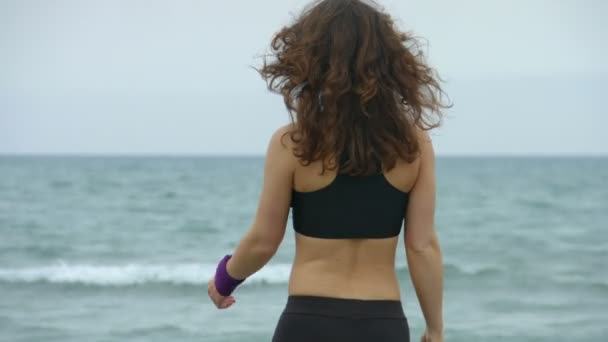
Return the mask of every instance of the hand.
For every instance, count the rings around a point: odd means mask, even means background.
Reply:
[[[444,342],[444,337],[442,332],[429,332],[426,328],[420,341],[423,342]]]
[[[215,286],[215,281],[213,277],[208,284],[208,294],[210,298],[218,309],[225,309],[233,305],[236,301],[234,297],[230,296],[226,297],[221,295],[217,290]]]

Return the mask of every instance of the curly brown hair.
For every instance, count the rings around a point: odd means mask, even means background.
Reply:
[[[443,92],[436,72],[426,63],[418,41],[413,35],[399,31],[391,17],[375,3],[356,0],[321,0],[310,4],[294,23],[281,29],[274,37],[271,44],[271,63],[265,58],[262,67],[258,70],[271,90],[282,95],[293,125],[288,133],[295,144],[294,153],[304,166],[318,160],[323,160],[323,170],[333,170],[338,166],[337,159],[342,152],[349,157],[341,166],[339,172],[354,175],[366,175],[378,172],[376,165],[380,161],[386,170],[392,169],[399,158],[411,162],[417,158],[419,149],[417,129],[428,130],[440,126],[443,108],[449,107],[443,103]]]

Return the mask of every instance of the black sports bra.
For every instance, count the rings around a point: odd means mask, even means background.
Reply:
[[[294,230],[301,234],[312,237],[332,239],[353,238],[385,238],[399,235],[404,220],[409,194],[398,189],[388,182],[380,166],[378,174],[367,176],[353,176],[340,174],[327,186],[313,192],[299,192],[294,189],[292,193],[292,218]],[[344,153],[340,159],[344,162]]]

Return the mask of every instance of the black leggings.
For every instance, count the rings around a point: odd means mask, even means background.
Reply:
[[[272,342],[338,342],[342,341],[355,342],[409,342],[409,326],[400,301],[396,300],[366,300],[308,296],[289,296],[286,306],[280,318],[273,336]]]

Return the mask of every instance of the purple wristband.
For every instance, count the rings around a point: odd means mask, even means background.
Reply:
[[[227,269],[227,264],[228,260],[233,256],[231,255],[226,255],[219,263],[216,269],[215,280],[215,286],[218,292],[223,296],[229,296],[235,290],[237,286],[241,284],[245,279],[240,280],[234,278],[228,274]]]

